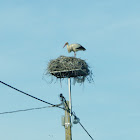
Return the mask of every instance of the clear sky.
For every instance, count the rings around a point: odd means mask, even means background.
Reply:
[[[85,127],[95,140],[140,140],[140,64],[140,1],[136,0],[86,0],[71,0],[70,2],[63,0],[29,0],[0,0],[0,80],[5,82],[34,96],[55,104],[60,103],[59,94],[62,93],[68,100],[68,88],[67,81],[62,81],[62,88],[59,82],[50,84],[42,78],[44,72],[50,59],[54,59],[62,55],[69,56],[73,56],[73,53],[68,54],[67,50],[62,48],[65,42],[74,43],[79,43],[87,49],[85,52],[78,52],[77,57],[84,59],[90,65],[95,77],[94,78],[95,83],[90,85],[87,81],[84,85],[72,85],[72,97],[73,109]],[[5,140],[57,140],[65,140],[65,133],[64,129],[61,125],[61,116],[64,115],[64,111],[54,108],[45,109],[11,114],[0,115],[0,139]],[[47,105],[19,93],[1,84],[0,85],[0,112],[44,106]],[[91,140],[81,127],[78,125],[73,125],[72,132],[73,139]],[[45,78],[48,82],[51,79]]]

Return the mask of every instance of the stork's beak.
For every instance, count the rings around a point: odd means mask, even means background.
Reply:
[[[64,44],[63,49],[66,45],[66,42],[65,45]]]

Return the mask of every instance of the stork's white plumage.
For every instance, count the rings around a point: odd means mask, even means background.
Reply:
[[[70,44],[70,46],[68,42],[66,42],[63,48],[66,46],[67,46],[67,49],[69,53],[72,51],[74,52],[74,56],[76,57],[76,52],[78,51],[82,51],[80,50],[85,51],[86,50],[82,45],[78,44]]]

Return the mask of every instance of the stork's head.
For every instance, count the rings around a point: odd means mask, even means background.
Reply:
[[[68,42],[66,42],[64,46],[63,45],[63,49],[67,44],[68,46]]]

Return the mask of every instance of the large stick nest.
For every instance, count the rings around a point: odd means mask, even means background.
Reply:
[[[85,80],[86,79],[90,82],[94,81],[93,80],[92,76],[92,72],[89,68],[88,64],[83,60],[79,58],[71,57],[61,56],[56,59],[52,60],[48,63],[47,70],[46,74],[52,75],[56,77],[56,78],[60,78],[60,79],[72,77],[74,78],[74,82],[83,83]]]

